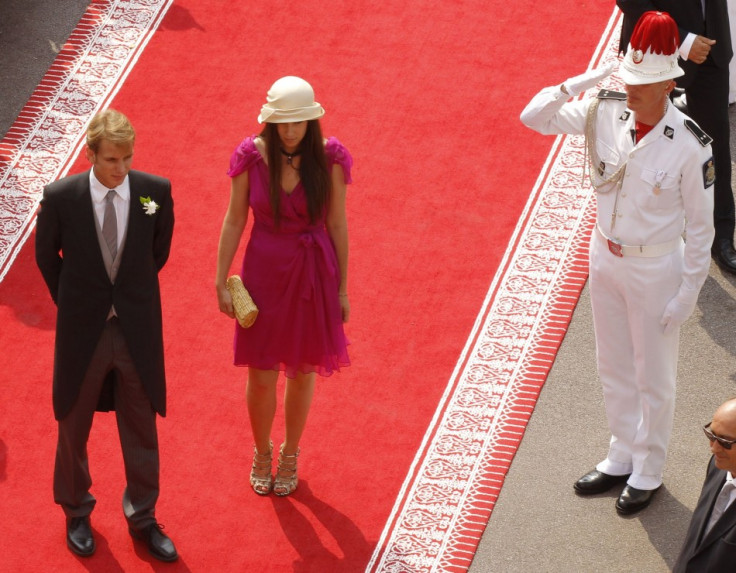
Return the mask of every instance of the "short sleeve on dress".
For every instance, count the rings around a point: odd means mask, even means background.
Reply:
[[[346,184],[352,183],[351,170],[353,163],[353,159],[349,151],[334,137],[330,137],[325,144],[325,151],[330,167],[336,163],[342,167]]]
[[[263,158],[257,149],[254,142],[254,135],[244,139],[235,149],[231,156],[230,163],[230,167],[227,173],[230,177],[234,177],[248,170],[254,164]]]

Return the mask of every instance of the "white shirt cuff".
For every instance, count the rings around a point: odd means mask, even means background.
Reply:
[[[687,60],[689,56],[689,53],[691,49],[695,39],[696,39],[697,35],[692,33],[688,33],[685,39],[680,46],[679,51],[680,56],[683,60]]]

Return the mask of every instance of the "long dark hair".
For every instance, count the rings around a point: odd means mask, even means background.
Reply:
[[[300,154],[299,175],[306,194],[308,215],[312,225],[324,213],[331,189],[331,180],[327,165],[327,160],[324,148],[324,142],[319,120],[310,120],[307,124],[307,129],[304,137],[300,143],[297,150]],[[269,174],[269,196],[276,226],[280,224],[281,172],[281,162],[280,139],[276,123],[266,123],[260,135],[265,140]]]

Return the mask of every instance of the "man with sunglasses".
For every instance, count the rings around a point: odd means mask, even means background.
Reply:
[[[693,514],[682,550],[673,570],[674,573],[717,572],[736,571],[736,474],[736,398],[727,401],[716,410],[712,420],[703,429],[710,442],[710,448],[713,455],[708,465],[706,477],[701,494]]]

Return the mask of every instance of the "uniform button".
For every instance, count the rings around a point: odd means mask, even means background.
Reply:
[[[633,158],[634,156],[634,155],[632,152],[629,156],[629,158]]]
[[[622,197],[625,197],[623,198],[627,197],[627,193],[622,193]]]

